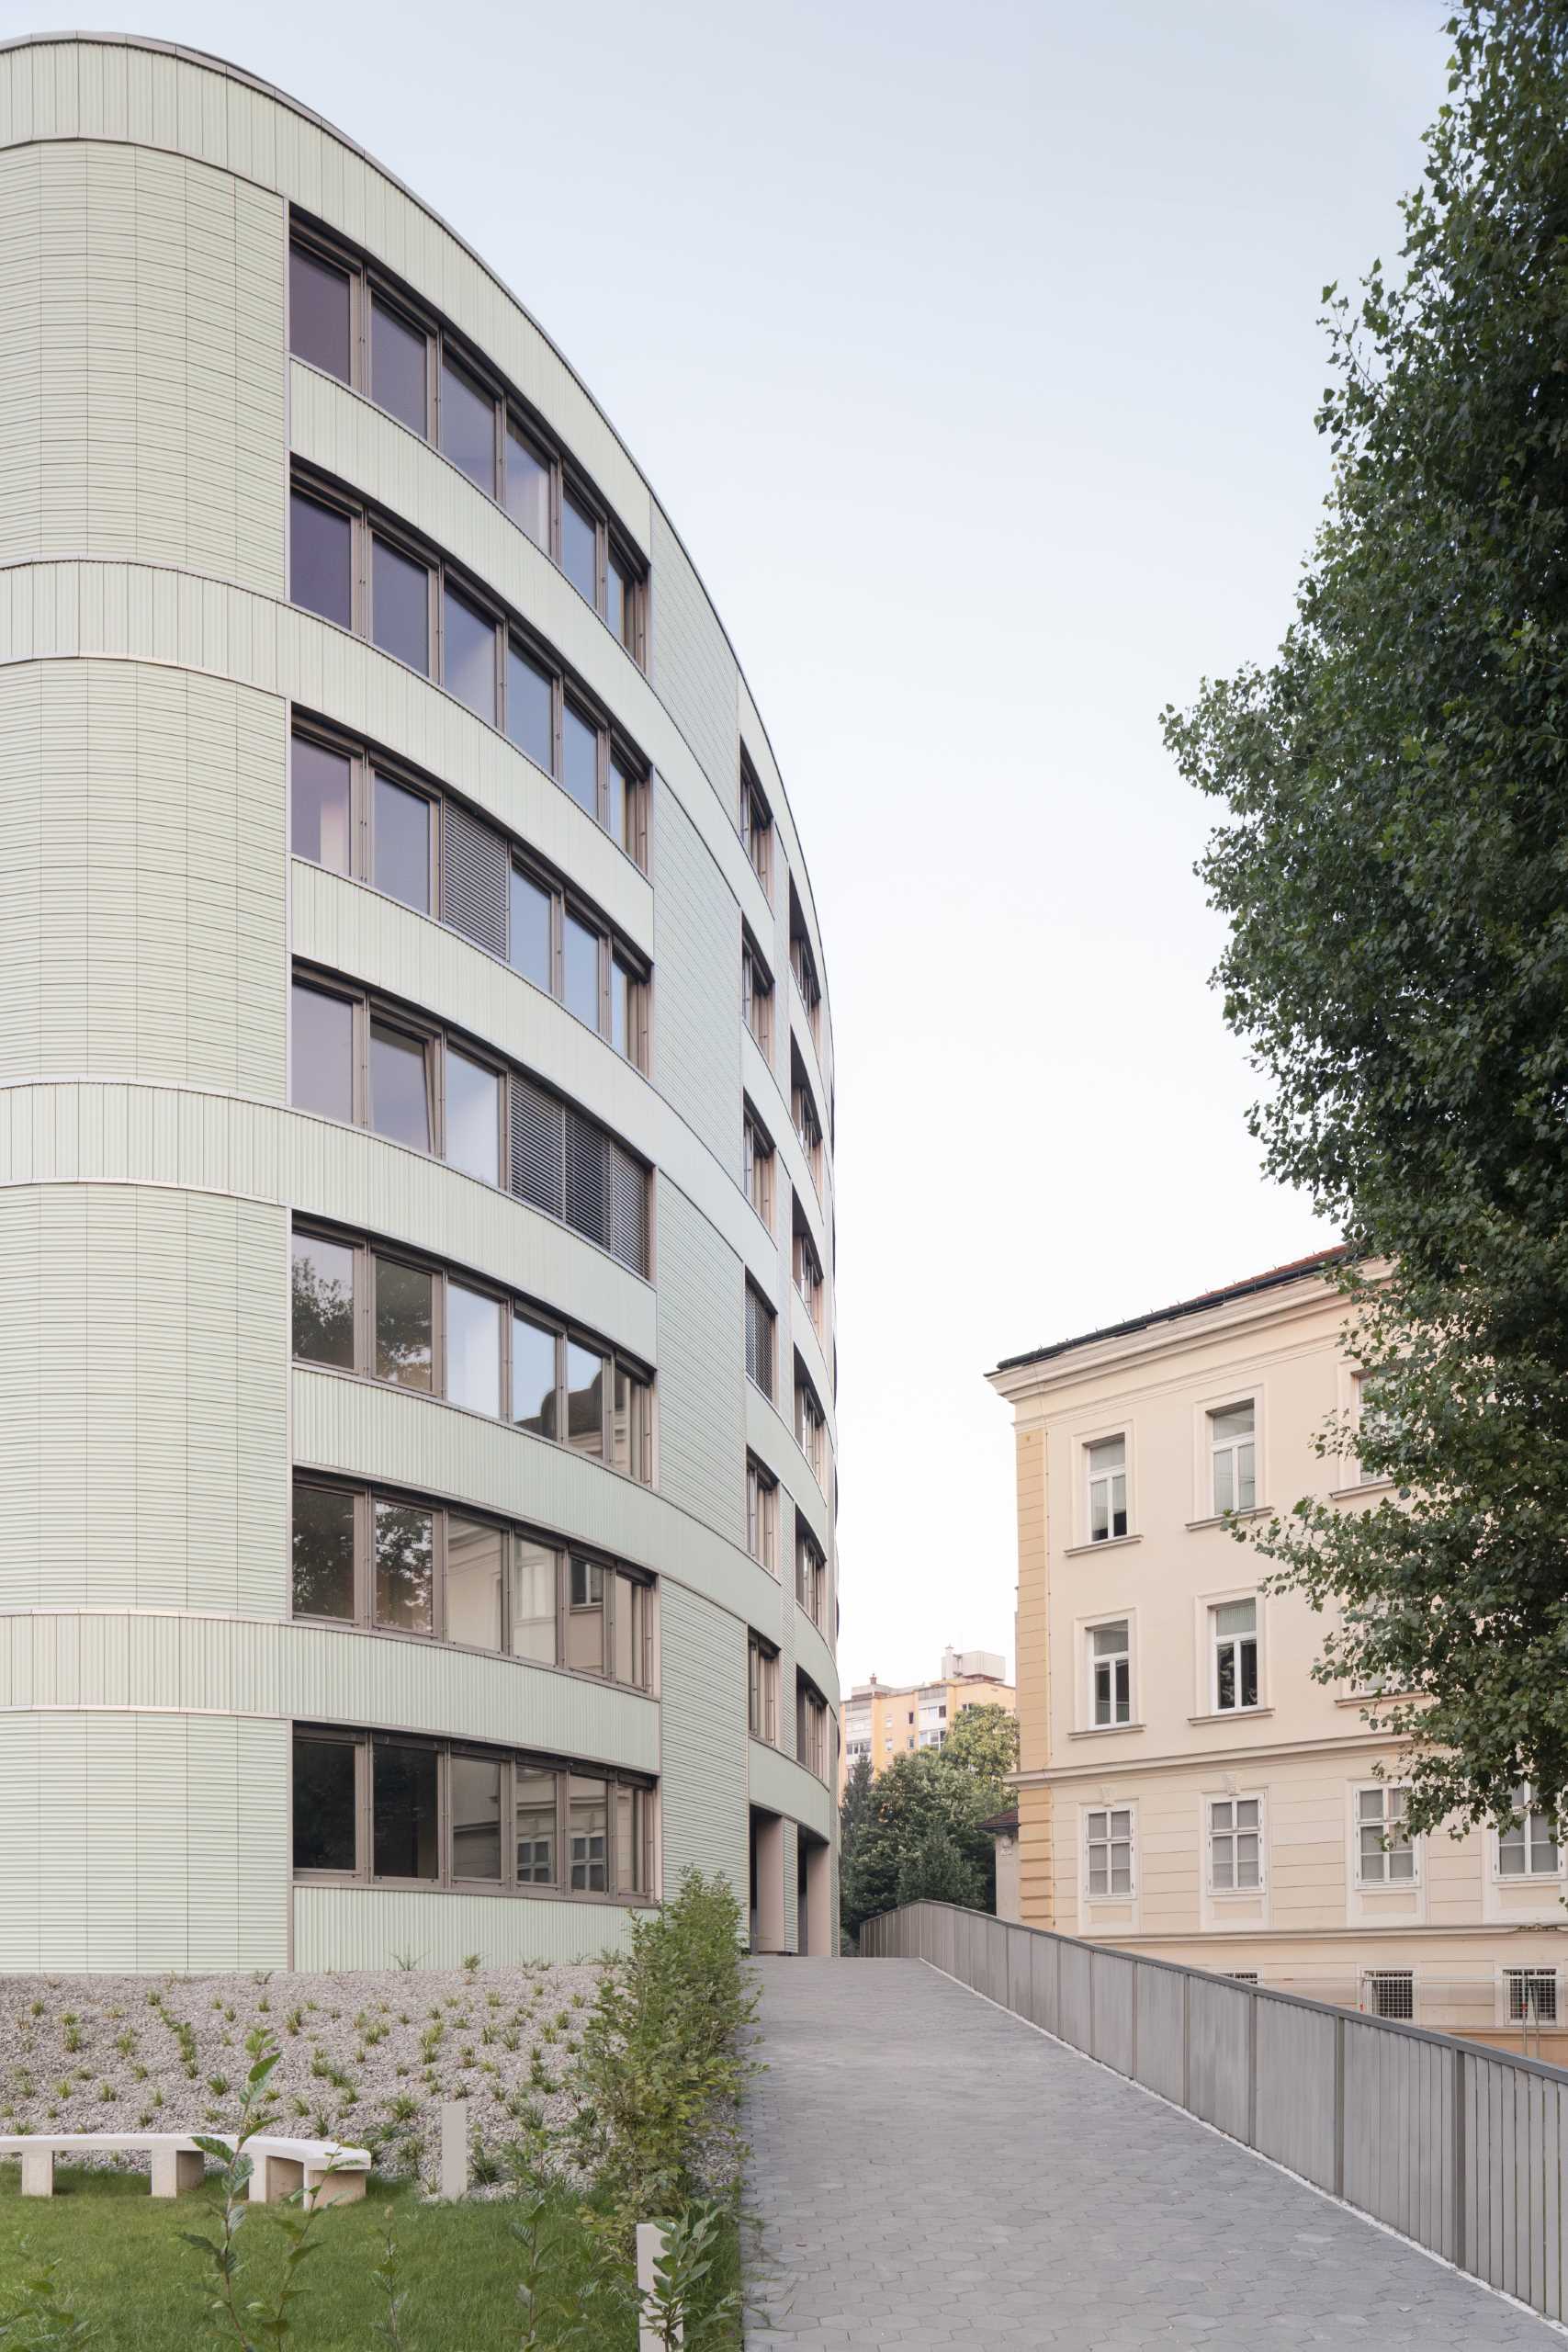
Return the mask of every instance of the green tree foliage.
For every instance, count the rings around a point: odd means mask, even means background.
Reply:
[[[1205,685],[1191,712],[1166,714],[1167,738],[1186,777],[1228,805],[1201,870],[1232,929],[1220,970],[1228,1021],[1249,1042],[1269,1090],[1252,1116],[1272,1174],[1304,1187],[1347,1233],[1351,1344],[1377,1379],[1377,1409],[1355,1450],[1368,1476],[1393,1482],[1377,1507],[1346,1513],[1303,1501],[1261,1532],[1277,1577],[1330,1611],[1319,1677],[1390,1693],[1374,1719],[1414,1736],[1414,1826],[1505,1818],[1517,1783],[1568,1789],[1568,15],[1561,0],[1506,0],[1455,17],[1449,100],[1427,136],[1426,182],[1406,202],[1401,273],[1373,267],[1354,303],[1327,288],[1333,379],[1318,420],[1335,454],[1334,489],[1299,591],[1297,616],[1272,666]]]
[[[1004,1775],[1017,1765],[1017,1724],[1006,1709],[990,1705],[964,1710],[952,1728],[944,1747],[900,1754],[874,1781],[868,1758],[859,1759],[847,1782],[840,1810],[840,1912],[845,1935],[854,1939],[865,1918],[920,1895],[982,1910],[994,1905],[995,1855],[992,1838],[979,1825],[1010,1803]]]

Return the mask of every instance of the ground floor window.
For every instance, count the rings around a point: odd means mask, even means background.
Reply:
[[[1386,2019],[1413,2021],[1415,2014],[1413,1971],[1406,1970],[1377,1970],[1368,1972],[1363,1980],[1362,2008],[1372,2016]]]
[[[1558,2021],[1558,1996],[1557,1972],[1553,1969],[1510,1969],[1504,1971],[1509,2023],[1554,2024]]]
[[[300,1725],[293,1741],[293,1859],[296,1874],[355,1881],[502,1893],[548,1888],[565,1894],[647,1896],[654,1885],[655,1800],[653,1783],[635,1776],[466,1743]]]

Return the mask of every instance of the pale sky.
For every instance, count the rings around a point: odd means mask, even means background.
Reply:
[[[998,1358],[1253,1272],[1328,1239],[1301,1200],[1264,1184],[1243,1120],[1253,1081],[1206,983],[1220,941],[1190,869],[1211,819],[1174,776],[1157,730],[1160,707],[1277,643],[1327,479],[1312,414],[1325,379],[1319,294],[1398,247],[1397,196],[1420,175],[1419,133],[1444,96],[1444,0],[606,0],[569,9],[479,0],[395,12],[364,0],[136,0],[113,26],[217,51],[304,100],[402,178],[474,245],[565,351],[652,480],[728,626],[782,763],[823,924],[837,1045],[842,1682],[931,1674],[943,1644],[1012,1649],[1014,1532],[1010,1416],[982,1378]],[[6,33],[75,28],[82,0],[38,0],[0,12]]]

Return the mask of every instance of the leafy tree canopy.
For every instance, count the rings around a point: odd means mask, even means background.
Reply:
[[[1427,136],[1425,184],[1406,199],[1401,271],[1373,266],[1354,301],[1326,288],[1332,377],[1318,419],[1334,452],[1333,491],[1299,590],[1296,618],[1272,665],[1205,684],[1191,711],[1166,713],[1167,740],[1186,778],[1226,806],[1200,871],[1231,927],[1220,970],[1227,1020],[1250,1044],[1268,1090],[1251,1117],[1272,1174],[1305,1188],[1348,1236],[1350,1344],[1377,1378],[1377,1410],[1355,1449],[1367,1477],[1393,1482],[1376,1506],[1346,1511],[1302,1501],[1259,1537],[1277,1576],[1329,1613],[1319,1675],[1391,1694],[1376,1719],[1414,1736],[1413,1826],[1506,1817],[1517,1783],[1568,1790],[1568,13],[1562,0],[1504,0],[1455,17],[1449,100]]]
[[[858,1759],[847,1781],[840,1810],[840,1906],[844,1932],[855,1938],[864,1919],[919,1894],[980,1910],[993,1907],[995,1859],[992,1838],[979,1825],[1010,1802],[1004,1776],[1017,1765],[1017,1724],[1004,1708],[989,1705],[965,1710],[951,1728],[944,1747],[900,1754],[874,1780],[869,1758]]]

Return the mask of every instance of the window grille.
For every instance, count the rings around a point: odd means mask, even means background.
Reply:
[[[1413,2021],[1415,2013],[1413,1972],[1406,1970],[1369,1971],[1363,1979],[1362,2008],[1375,2017],[1385,2019]]]

